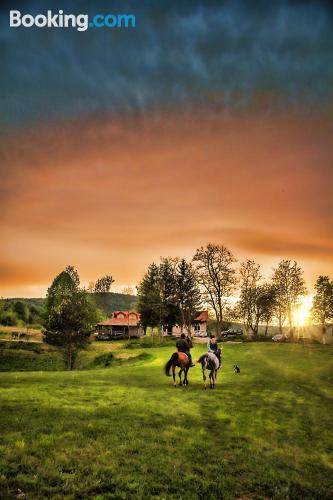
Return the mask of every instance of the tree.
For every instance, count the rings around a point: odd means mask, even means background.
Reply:
[[[95,290],[94,288],[95,293],[108,293],[112,284],[114,281],[111,275],[106,275],[101,278],[97,280],[95,286]]]
[[[262,285],[260,297],[260,305],[262,313],[261,316],[262,320],[265,324],[265,336],[267,336],[269,323],[271,322],[274,317],[276,311],[277,305],[277,292],[275,286],[271,283],[266,283]]]
[[[178,259],[168,258],[162,258],[158,270],[158,284],[160,303],[160,335],[165,330],[169,331],[179,320],[179,311],[176,294],[177,290],[176,275],[176,268]]]
[[[271,283],[261,283],[262,277],[260,271],[260,265],[256,264],[253,260],[248,260],[240,265],[240,279],[241,287],[240,300],[238,306],[243,323],[246,329],[251,330],[256,338],[259,332],[259,324],[265,322],[265,336],[267,335],[269,322],[273,319],[277,303],[275,286]]]
[[[313,300],[313,306],[311,311],[313,319],[315,323],[320,325],[322,331],[323,337],[323,343],[326,343],[326,334],[327,326],[332,319],[333,321],[333,283],[328,276],[319,276],[316,282],[315,287],[316,293]]]
[[[134,289],[132,287],[128,286],[123,288],[123,294],[131,296],[135,295],[134,294]]]
[[[28,320],[29,316],[29,310],[27,306],[24,302],[20,301],[16,301],[13,308],[14,312],[17,314],[18,318],[24,322],[25,324]]]
[[[179,309],[181,316],[181,324],[186,326],[188,334],[191,335],[191,326],[196,313],[201,305],[201,295],[199,286],[197,281],[194,267],[191,263],[187,263],[185,259],[182,259],[179,263],[176,269],[176,296]]]
[[[90,294],[94,293],[95,289],[95,282],[91,281],[89,281],[88,287],[87,289],[88,293],[92,293]]]
[[[138,293],[138,311],[141,316],[140,322],[146,334],[147,327],[156,328],[160,323],[160,303],[159,280],[159,271],[158,267],[154,262],[148,266],[148,269],[137,289]]]
[[[169,331],[179,320],[179,309],[176,294],[176,266],[179,259],[167,258],[162,258],[159,267],[154,263],[149,266],[146,274],[138,287],[138,310],[141,315],[141,323],[145,331],[148,326],[154,328],[158,326],[160,335],[165,330]]]
[[[193,260],[196,266],[198,281],[204,293],[205,300],[213,309],[217,320],[216,325],[217,333],[219,336],[224,317],[224,310],[228,302],[228,297],[232,296],[236,283],[236,272],[232,265],[237,261],[231,252],[225,247],[221,245],[208,244],[206,248],[202,247],[197,250]]]
[[[77,287],[79,287],[80,283],[80,280],[78,272],[74,266],[69,265],[65,268],[65,272],[67,272],[70,276]]]
[[[78,286],[79,281],[75,280],[68,271],[62,271],[54,280],[47,293],[46,312],[44,322],[44,341],[63,350],[68,369],[73,370],[76,358],[79,351],[87,346],[90,334],[97,320],[97,314],[95,306],[90,301],[87,292]]]
[[[260,269],[260,265],[256,264],[253,260],[248,260],[245,262],[241,263],[240,270],[240,284],[241,288],[239,305],[240,315],[242,318],[243,323],[246,330],[251,330],[252,332],[256,336],[258,332],[258,302],[259,283],[261,279]]]
[[[277,315],[281,332],[282,334],[282,327],[285,319],[289,320],[288,321],[290,332],[290,336],[293,337],[293,330],[294,326],[293,313],[299,298],[306,293],[305,283],[302,270],[298,265],[296,261],[292,262],[289,260],[282,260],[274,271],[272,279],[276,289],[277,309]]]

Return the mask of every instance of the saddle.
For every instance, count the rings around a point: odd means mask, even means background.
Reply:
[[[179,351],[178,353],[178,357],[180,361],[185,362],[187,362],[188,361],[188,357],[186,353],[182,352]]]

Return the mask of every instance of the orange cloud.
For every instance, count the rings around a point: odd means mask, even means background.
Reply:
[[[0,138],[1,162],[1,202],[3,245],[3,256],[0,261],[2,292],[15,284],[29,286],[35,283],[48,283],[57,272],[70,262],[78,267],[84,280],[94,279],[98,275],[112,272],[118,284],[136,282],[141,276],[147,264],[161,255],[191,255],[197,246],[212,241],[229,245],[241,259],[250,256],[264,258],[293,256],[310,269],[307,276],[310,281],[314,280],[316,262],[318,272],[333,272],[333,223],[331,187],[333,182],[331,140],[333,129],[330,113],[265,114],[253,111],[245,115],[219,116],[207,111],[199,110],[195,113],[167,114],[141,118],[129,117],[115,120],[109,117],[95,117],[80,123],[75,122],[41,126],[29,131],[4,132]]]

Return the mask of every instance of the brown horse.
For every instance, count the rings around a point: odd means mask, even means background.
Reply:
[[[187,355],[183,352],[174,352],[165,367],[165,372],[167,376],[170,376],[170,370],[172,367],[172,372],[174,384],[176,388],[176,380],[175,373],[176,367],[180,368],[178,375],[179,375],[179,386],[185,385],[184,386],[188,385],[188,381],[187,376],[189,368],[189,359]],[[184,378],[182,382],[182,374],[184,371]]]

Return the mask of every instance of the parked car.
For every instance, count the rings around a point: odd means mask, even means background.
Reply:
[[[195,337],[199,337],[202,338],[207,337],[207,332],[205,331],[196,331],[194,334]]]
[[[229,329],[221,332],[221,337],[224,338],[233,338],[238,337],[242,335],[243,335],[243,331],[240,329]]]
[[[288,341],[288,337],[286,335],[282,334],[277,334],[273,336],[272,339],[275,342],[284,342]]]

